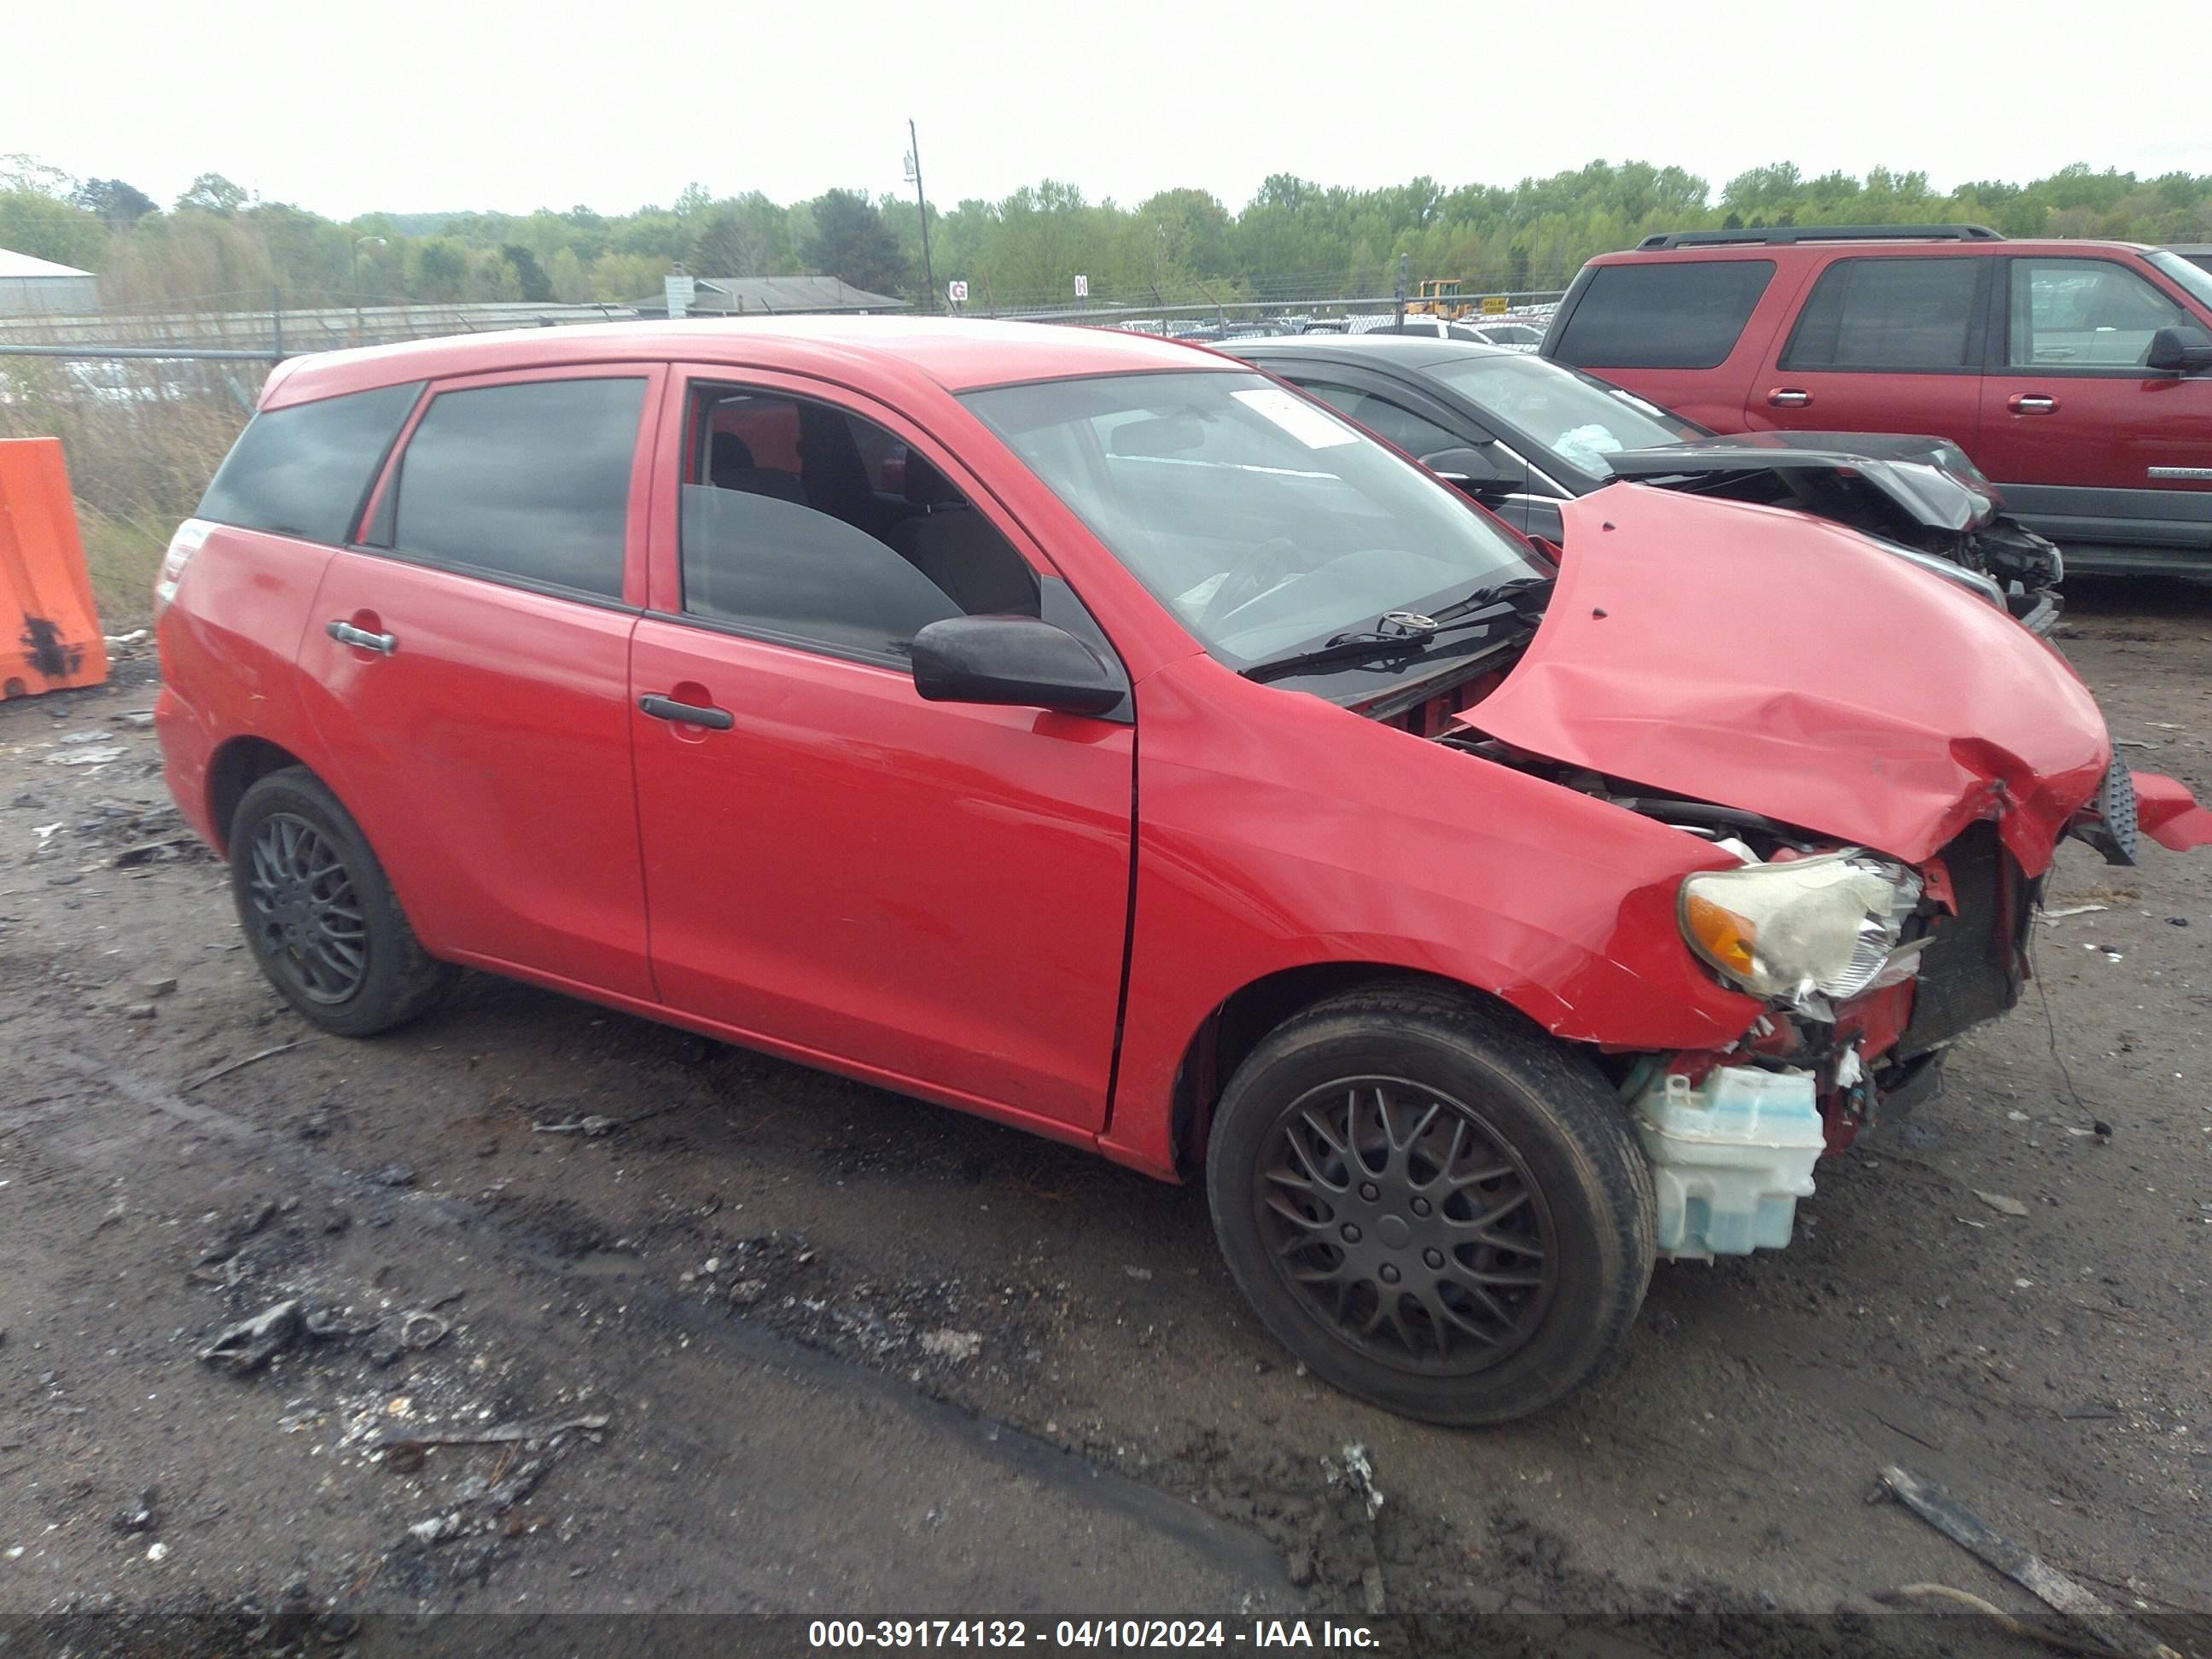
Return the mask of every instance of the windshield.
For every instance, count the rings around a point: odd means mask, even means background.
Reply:
[[[2145,257],[2157,270],[2185,291],[2202,306],[2212,309],[2212,273],[2185,257],[2165,249],[2149,251]]]
[[[1387,611],[1422,611],[1503,582],[1548,574],[1530,562],[1523,544],[1431,474],[1391,453],[1327,410],[1255,374],[1198,370],[1035,383],[972,392],[962,398],[1213,654],[1238,667],[1374,624]]]
[[[1700,434],[1690,424],[1662,419],[1655,407],[1633,399],[1602,382],[1547,361],[1522,356],[1469,356],[1428,367],[1424,372],[1500,421],[1516,427],[1584,472],[1601,479],[1612,476],[1604,457],[1625,450],[1676,443]]]

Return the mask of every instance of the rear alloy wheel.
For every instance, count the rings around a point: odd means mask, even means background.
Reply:
[[[291,768],[264,776],[246,792],[233,818],[229,842],[234,899],[248,945],[265,975],[302,1015],[322,1029],[345,1036],[367,1036],[416,1018],[451,987],[459,971],[423,952],[364,836],[325,785],[305,769]]]
[[[1211,1136],[1206,1180],[1218,1235],[1234,1275],[1268,1328],[1319,1376],[1349,1392],[1407,1415],[1464,1425],[1508,1420],[1553,1402],[1598,1370],[1624,1340],[1641,1302],[1655,1255],[1650,1174],[1623,1108],[1593,1066],[1514,1016],[1443,990],[1401,983],[1334,998],[1294,1018],[1258,1045],[1224,1091]]]

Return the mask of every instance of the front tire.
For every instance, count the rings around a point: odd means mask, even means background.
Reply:
[[[246,940],[264,975],[304,1018],[324,1030],[357,1038],[390,1029],[425,1013],[451,988],[460,970],[424,953],[364,835],[325,784],[307,769],[294,767],[268,774],[247,788],[233,817],[229,842],[233,895]]]
[[[1632,1327],[1655,1261],[1655,1202],[1650,1169],[1620,1101],[1593,1066],[1515,1015],[1443,989],[1399,983],[1355,992],[1317,1004],[1277,1028],[1242,1063],[1222,1096],[1209,1137],[1206,1181],[1218,1238],[1233,1276],[1266,1327],[1316,1374],[1348,1393],[1404,1415],[1458,1426],[1502,1423],[1555,1403],[1607,1364]]]

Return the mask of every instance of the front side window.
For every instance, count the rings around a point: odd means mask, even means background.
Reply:
[[[397,480],[391,542],[397,552],[440,565],[610,599],[622,594],[629,489],[646,383],[641,377],[542,380],[447,392],[434,397],[407,444]]]
[[[1698,435],[1693,426],[1665,422],[1644,404],[1625,398],[1616,389],[1551,362],[1516,355],[1468,356],[1429,367],[1425,373],[1502,423],[1518,430],[1589,477],[1601,479],[1612,476],[1605,457],[1621,451],[1676,443]]]
[[[2196,328],[2182,307],[2133,272],[2106,259],[2017,258],[2011,261],[2007,362],[2011,368],[2140,368],[2144,365],[2154,333],[2162,327]]]
[[[930,623],[964,614],[1039,614],[1039,587],[1034,571],[1000,532],[930,461],[880,425],[825,403],[732,386],[700,386],[689,400],[689,451],[678,522],[684,613],[783,641],[882,662],[905,658],[915,634]]]
[[[1989,262],[1979,258],[1871,258],[1839,260],[1830,265],[1816,283],[1779,363],[1784,369],[1966,371],[1977,362],[1975,325],[1981,273]]]
[[[1102,543],[1215,655],[1237,668],[1375,623],[1382,612],[1440,605],[1485,586],[1541,574],[1522,543],[1436,477],[1375,443],[1328,410],[1254,373],[1188,370],[1034,383],[970,392],[962,400],[1079,516]]]
[[[1597,267],[1563,329],[1556,355],[1564,362],[1587,367],[1711,368],[1728,359],[1776,268],[1771,260],[1681,261],[1668,260]]]
[[[371,485],[422,386],[418,381],[276,409],[257,415],[237,441],[209,487],[194,516],[214,522],[337,545],[348,539]]]

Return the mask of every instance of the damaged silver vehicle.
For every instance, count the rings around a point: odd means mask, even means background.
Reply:
[[[1776,432],[1723,436],[1599,378],[1550,361],[1460,341],[1366,335],[1340,338],[1236,341],[1223,349],[1299,387],[1416,456],[1522,532],[1557,544],[1563,536],[1559,504],[1627,480],[1685,493],[1800,511],[1856,529],[1900,556],[1930,567],[2045,635],[2060,617],[2061,550],[2008,515],[1998,491],[1954,442],[1933,436],[1853,433]]]

